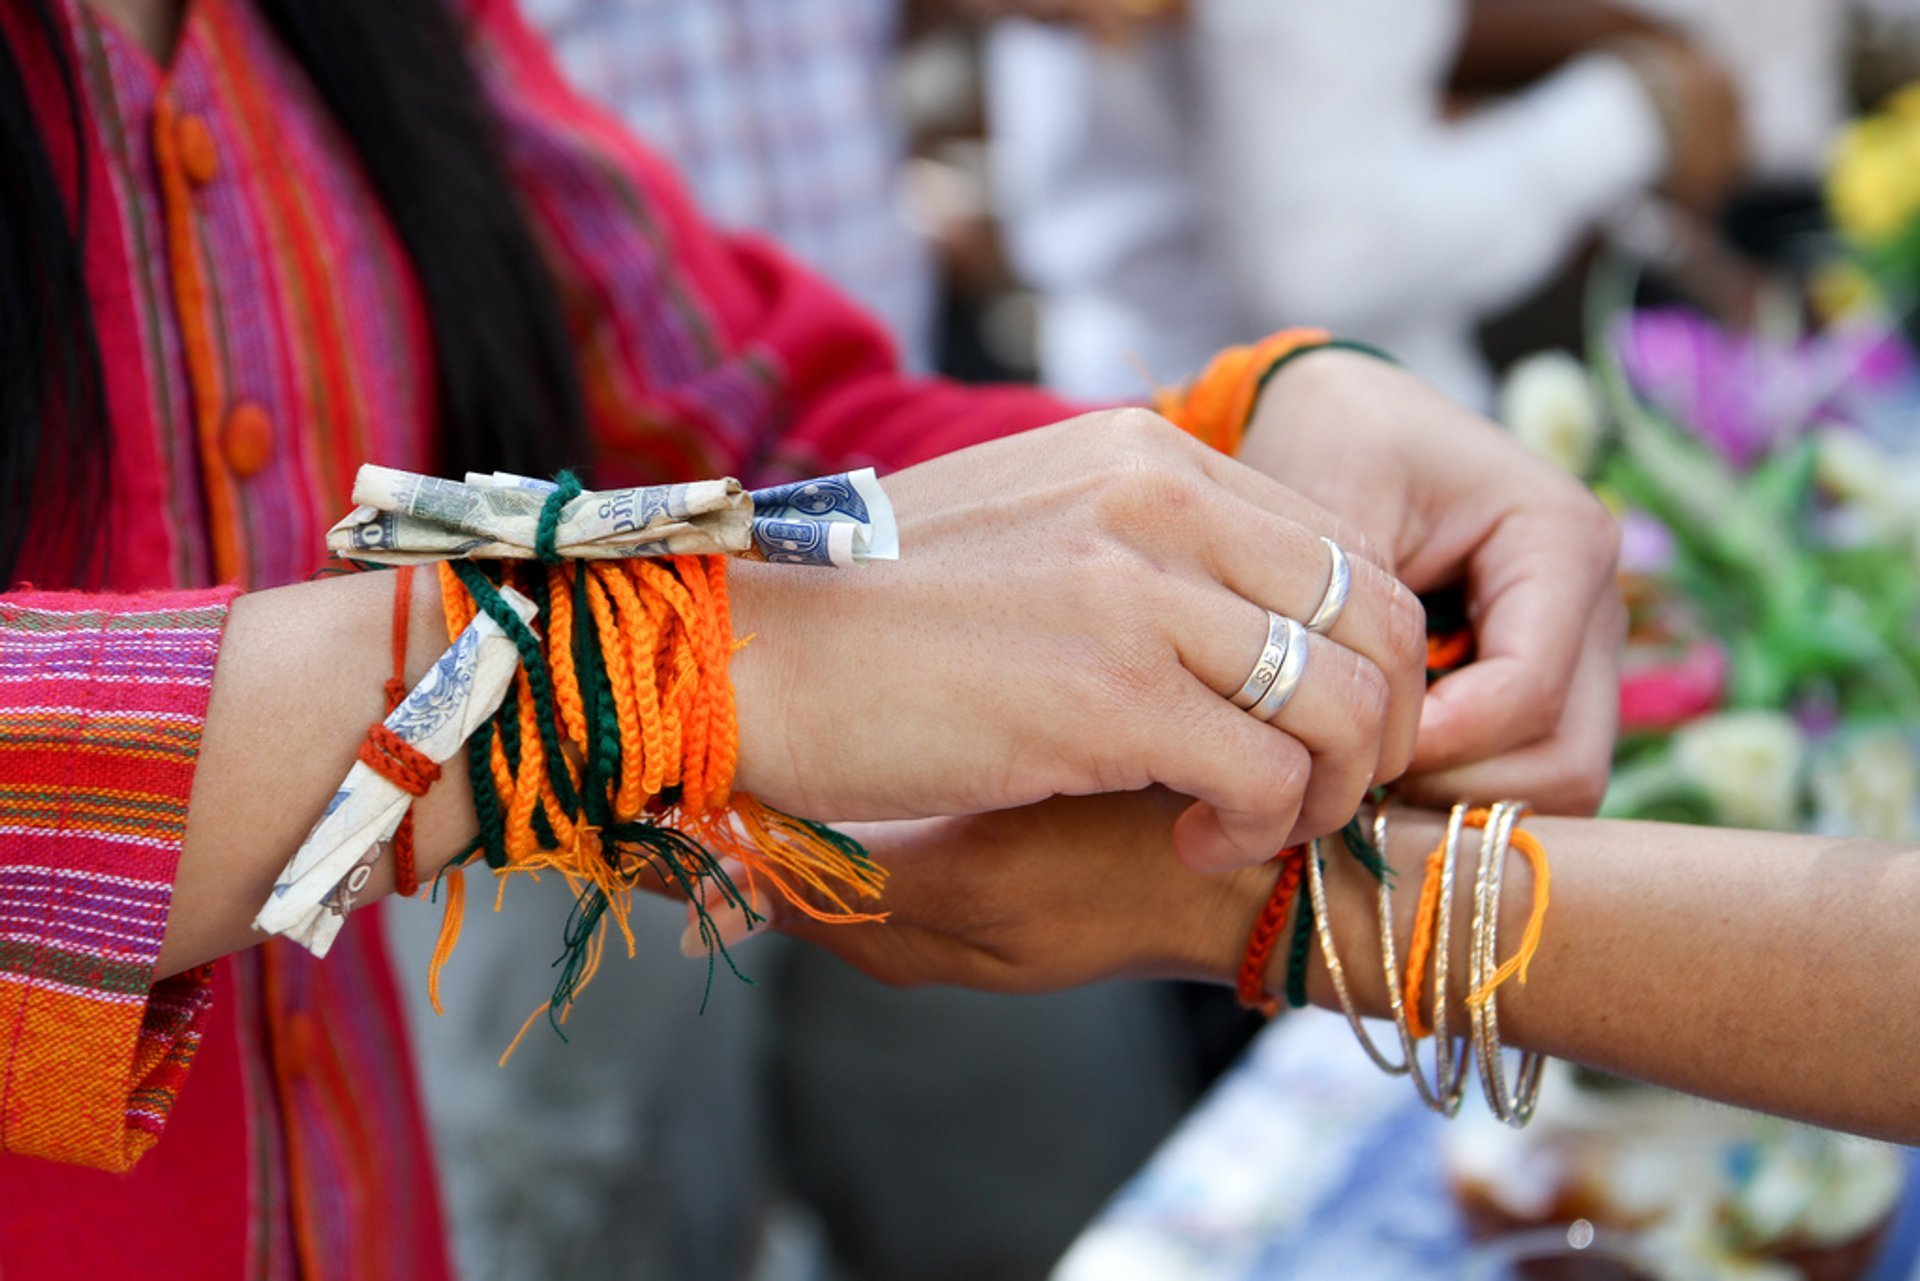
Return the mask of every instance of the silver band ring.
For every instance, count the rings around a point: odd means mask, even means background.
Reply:
[[[1351,587],[1351,569],[1348,557],[1341,547],[1331,539],[1321,537],[1330,554],[1330,574],[1327,587],[1318,607],[1306,624],[1307,630],[1317,634],[1326,634],[1334,627],[1345,608]]]
[[[1268,631],[1263,649],[1246,680],[1231,699],[1233,706],[1241,710],[1249,710],[1265,695],[1277,677],[1287,651],[1287,619],[1268,610]]]
[[[1287,647],[1274,680],[1262,696],[1249,710],[1252,715],[1263,721],[1270,722],[1282,711],[1297,689],[1306,670],[1309,654],[1309,632],[1300,623],[1291,619],[1283,619],[1287,634]]]

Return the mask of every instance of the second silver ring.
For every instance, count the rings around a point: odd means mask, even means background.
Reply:
[[[1283,627],[1285,646],[1273,681],[1247,711],[1258,719],[1270,722],[1280,713],[1294,695],[1305,673],[1308,661],[1310,636],[1306,628],[1293,619],[1276,616]]]

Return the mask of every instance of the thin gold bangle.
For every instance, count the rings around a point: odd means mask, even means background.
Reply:
[[[1482,992],[1498,966],[1498,921],[1504,881],[1504,869],[1514,828],[1527,808],[1522,803],[1501,801],[1492,807],[1485,827],[1476,877],[1472,935],[1470,939],[1470,991]],[[1538,1096],[1545,1056],[1530,1052],[1523,1053],[1514,1089],[1509,1091],[1498,1024],[1497,993],[1487,992],[1484,1000],[1468,1002],[1474,1047],[1484,1091],[1493,1114],[1511,1127],[1520,1128],[1532,1118]]]
[[[1333,939],[1320,856],[1321,842],[1317,837],[1308,848],[1306,868],[1309,892],[1320,949],[1339,1003],[1348,1022],[1362,1048],[1375,1065],[1388,1075],[1403,1075],[1413,1068],[1413,1058],[1410,1054],[1400,1063],[1390,1062],[1371,1039],[1353,1003],[1344,976],[1344,970]]]
[[[1383,969],[1386,978],[1391,1012],[1415,1090],[1428,1108],[1444,1116],[1453,1116],[1461,1104],[1468,1046],[1462,1045],[1457,1058],[1444,1033],[1444,1019],[1436,1023],[1435,1069],[1431,1084],[1418,1062],[1418,1042],[1413,1036],[1405,1003],[1394,933],[1391,889],[1383,880],[1377,890],[1377,914],[1380,932]],[[1389,849],[1389,819],[1387,806],[1383,803],[1374,819],[1375,846],[1384,853]],[[1443,933],[1439,946],[1449,945]],[[1436,994],[1444,994],[1444,988],[1436,985]]]

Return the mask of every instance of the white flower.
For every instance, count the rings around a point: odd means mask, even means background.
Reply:
[[[1576,476],[1585,475],[1594,463],[1604,431],[1601,407],[1584,365],[1568,353],[1549,350],[1526,357],[1509,370],[1498,392],[1498,415],[1512,433],[1527,446]]]
[[[1791,718],[1779,712],[1754,710],[1722,713],[1687,724],[1673,736],[1673,761],[1679,772],[1706,794],[1723,822],[1736,827],[1787,831],[1798,826],[1800,787],[1805,747],[1800,730]]]
[[[1819,437],[1816,453],[1816,476],[1822,488],[1856,518],[1866,534],[1877,539],[1920,546],[1920,455],[1890,453],[1857,431],[1829,430]]]
[[[1912,841],[1920,832],[1915,813],[1920,810],[1920,766],[1908,737],[1896,730],[1885,729],[1848,736],[1813,764],[1810,781],[1821,830],[1893,841]]]

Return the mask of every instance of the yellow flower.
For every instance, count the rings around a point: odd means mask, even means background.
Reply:
[[[1895,94],[1880,113],[1855,121],[1841,135],[1834,148],[1828,174],[1829,202],[1839,227],[1858,243],[1880,245],[1901,233],[1920,212],[1920,87],[1919,83]]]

